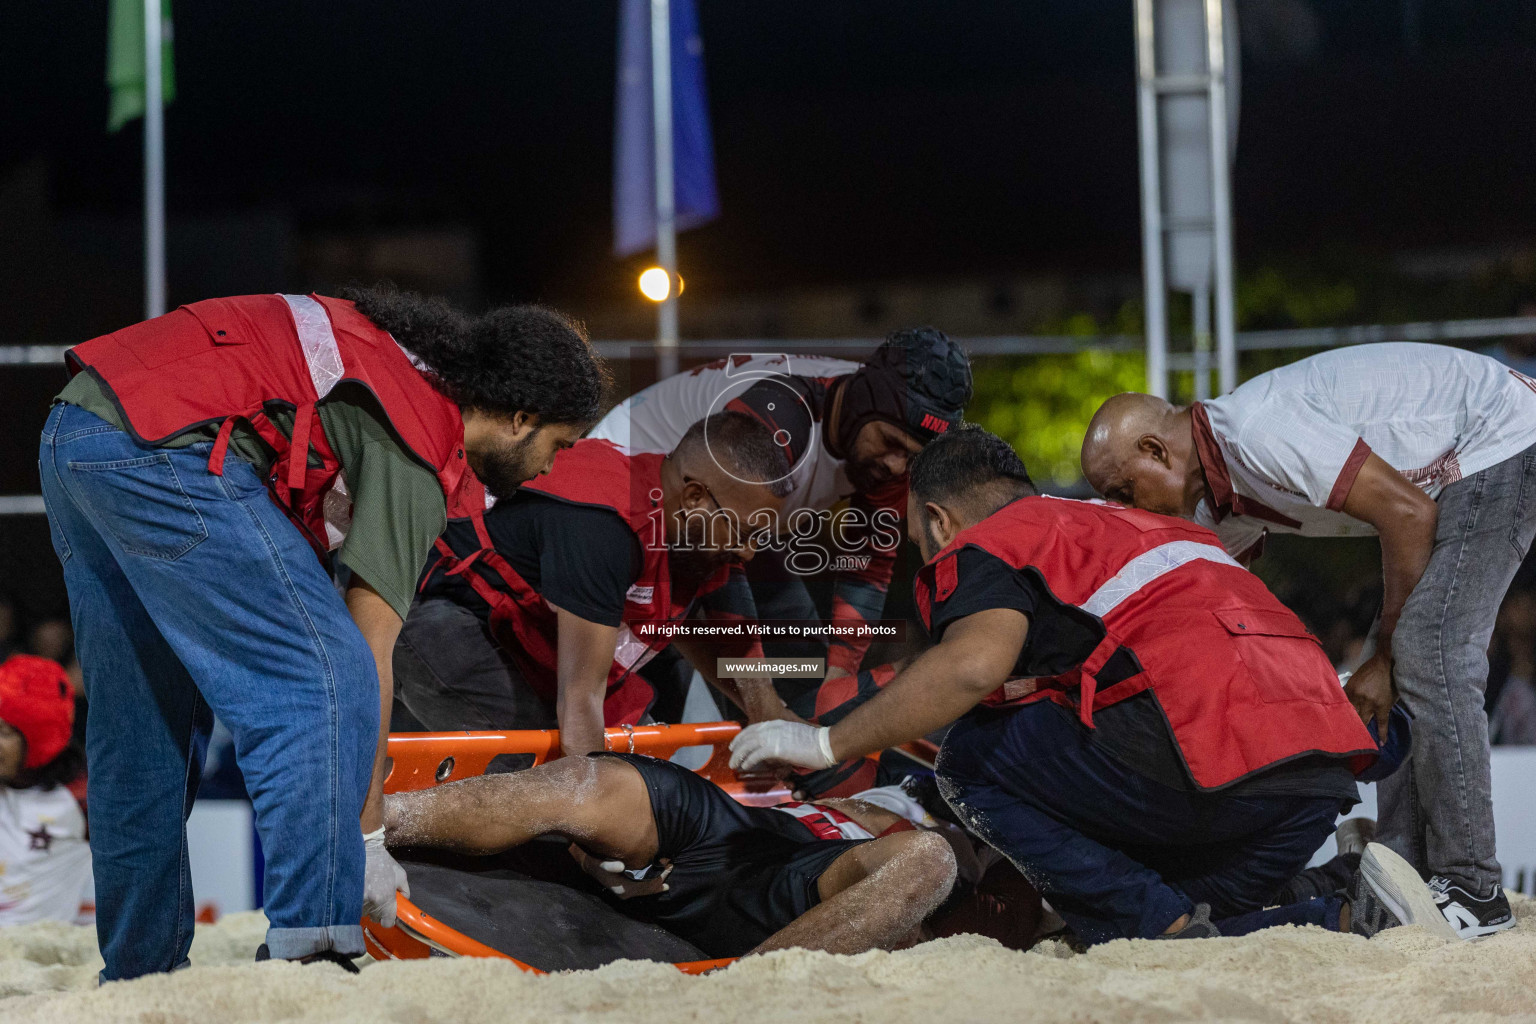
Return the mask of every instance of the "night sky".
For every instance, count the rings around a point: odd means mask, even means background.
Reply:
[[[699,0],[723,217],[680,240],[690,290],[733,291],[1023,273],[1137,274],[1140,254],[1131,0],[773,0]],[[587,304],[634,300],[634,274],[645,258],[612,259],[610,208],[617,0],[175,0],[178,99],[167,113],[170,214],[203,217],[280,210],[304,233],[464,224],[482,239],[484,299],[548,301],[581,315]],[[1243,0],[1243,106],[1235,180],[1238,269],[1342,255],[1353,266],[1407,248],[1531,246],[1536,225],[1536,3],[1510,0]],[[132,234],[140,209],[140,125],[106,134],[106,0],[8,0],[0,27],[0,176],[38,157],[47,161],[54,214]],[[105,315],[65,280],[48,282],[60,307],[27,303],[28,282],[55,271],[20,242],[0,248],[7,318],[54,341],[76,340],[64,314]],[[0,431],[21,441],[0,447],[0,492],[36,492],[32,438],[61,371],[12,371]],[[35,616],[60,612],[64,598],[41,518],[6,521],[8,543],[0,544],[0,589],[14,589]],[[124,266],[122,296],[136,295],[138,266]]]
[[[957,3],[699,0],[724,216],[682,240],[690,287],[766,290],[780,285],[1035,271],[1134,272],[1139,264],[1131,0],[994,0]],[[173,215],[282,206],[305,228],[466,223],[484,238],[486,295],[580,305],[629,292],[635,265],[609,256],[616,0],[500,3],[441,0],[181,0],[174,7],[179,97],[168,113],[169,202]],[[1536,12],[1518,0],[1258,0],[1240,5],[1245,33],[1242,122],[1235,184],[1240,265],[1334,248],[1381,253],[1400,246],[1485,245],[1536,238]],[[8,166],[39,153],[50,159],[57,208],[134,215],[140,198],[139,127],[106,135],[105,2],[10,1],[0,37],[0,153]]]

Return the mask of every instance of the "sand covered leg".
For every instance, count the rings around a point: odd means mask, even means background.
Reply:
[[[524,771],[473,778],[417,792],[387,795],[385,802],[386,835],[389,846],[419,846],[443,848],[474,854],[490,854],[507,850],[547,834],[564,835],[591,853],[640,865],[651,863],[657,848],[656,829],[645,785],[638,771],[616,758],[568,757]]]
[[[877,948],[888,949],[900,944],[949,894],[955,875],[955,857],[943,837],[927,832],[900,832],[850,849],[831,864],[818,881],[822,902],[759,945],[752,953],[791,948],[806,948],[841,954],[854,954]]]

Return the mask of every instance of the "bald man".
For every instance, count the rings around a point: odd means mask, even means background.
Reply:
[[[468,520],[453,521],[438,548],[442,556],[429,566],[394,653],[394,669],[403,703],[422,725],[431,730],[559,728],[564,754],[604,750],[604,726],[635,725],[647,714],[656,694],[641,670],[670,640],[659,628],[693,616],[719,618],[709,601],[756,551],[756,535],[782,508],[788,462],[765,424],[742,413],[726,411],[695,423],[669,455],[627,453],[604,440],[584,439],[558,455],[550,472],[503,500],[485,515],[486,549]],[[715,657],[760,657],[755,641],[682,641],[702,673],[756,720],[784,712],[769,678],[723,681],[715,675]]]
[[[1256,377],[1229,395],[1180,409],[1150,395],[1122,394],[1105,403],[1091,421],[1081,457],[1089,484],[1111,501],[1191,519],[1216,531],[1229,552],[1245,561],[1256,554],[1269,530],[1312,536],[1379,536],[1385,589],[1375,654],[1350,679],[1349,696],[1364,720],[1381,728],[1399,696],[1416,721],[1412,767],[1381,784],[1382,838],[1431,876],[1443,914],[1467,938],[1515,926],[1500,884],[1491,801],[1487,718],[1484,709],[1488,643],[1502,598],[1536,532],[1536,382],[1484,356],[1438,345],[1388,344],[1360,346],[1320,355]]]

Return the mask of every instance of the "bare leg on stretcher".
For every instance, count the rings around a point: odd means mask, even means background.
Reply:
[[[658,853],[658,833],[646,784],[638,770],[619,759],[567,757],[526,771],[482,777],[386,798],[386,832],[390,846],[428,846],[477,855],[495,854],[549,834],[564,837],[598,861],[621,861],[631,870],[652,864]],[[916,939],[920,924],[949,894],[956,866],[948,843],[937,834],[906,830],[859,844],[834,859],[817,881],[821,902],[750,950],[754,953],[796,947],[850,954],[877,948],[889,949]]]

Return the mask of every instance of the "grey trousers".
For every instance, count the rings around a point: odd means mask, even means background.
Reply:
[[[1475,893],[1485,894],[1501,879],[1492,809],[1489,734],[1484,702],[1488,668],[1487,650],[1502,598],[1536,537],[1536,451],[1535,447],[1447,487],[1438,498],[1439,516],[1434,547],[1425,573],[1407,601],[1393,637],[1394,678],[1404,705],[1414,718],[1412,754],[1404,767],[1378,785],[1379,838],[1427,874],[1443,875]]]
[[[418,600],[411,608],[399,636],[392,661],[396,696],[422,725],[430,731],[545,729],[558,727],[554,708],[535,692],[471,610],[444,599]]]

